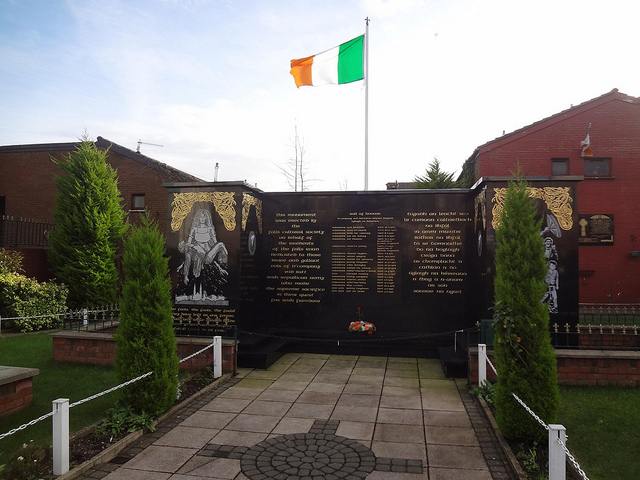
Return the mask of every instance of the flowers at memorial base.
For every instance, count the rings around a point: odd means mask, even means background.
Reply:
[[[374,324],[370,322],[360,321],[355,321],[350,323],[349,328],[349,332],[352,333],[359,332],[363,332],[368,334],[372,334],[377,330]]]
[[[358,320],[350,323],[348,329],[350,333],[359,332],[367,333],[368,334],[372,334],[376,331],[376,327],[373,323],[364,321],[364,313],[362,308],[359,306],[356,307]]]

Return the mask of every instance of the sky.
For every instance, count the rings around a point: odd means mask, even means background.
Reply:
[[[475,148],[498,137],[615,89],[631,96],[640,96],[640,63],[638,59],[640,2],[571,0],[219,0],[0,0],[0,145],[75,142],[85,134],[93,140],[100,136],[134,151],[142,140],[141,153],[210,182],[219,164],[218,181],[245,181],[269,192],[293,190],[282,171],[291,168],[296,132],[304,148],[305,189],[316,191],[363,190],[365,181],[365,89],[363,80],[349,85],[295,88],[289,60],[319,53],[365,33],[365,18],[369,18],[369,95],[368,190],[385,190],[387,182],[415,180],[436,157],[444,171],[457,173]]]

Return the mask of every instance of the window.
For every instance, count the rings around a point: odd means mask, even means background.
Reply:
[[[592,158],[590,159],[585,159],[585,169],[584,173],[585,177],[607,177],[611,176],[611,158]]]
[[[566,158],[552,158],[551,161],[551,166],[552,176],[557,176],[568,175],[569,171],[568,164],[569,160]]]
[[[143,194],[135,194],[133,195],[132,196],[132,210],[144,210],[145,208],[145,195]]]

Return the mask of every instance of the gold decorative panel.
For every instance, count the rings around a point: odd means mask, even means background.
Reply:
[[[243,192],[242,224],[242,230],[245,231],[246,229],[247,220],[249,215],[251,206],[255,206],[255,208],[259,226],[259,232],[262,233],[262,201],[251,195],[244,193]]]
[[[172,212],[171,227],[174,232],[180,230],[183,222],[190,212],[194,204],[198,202],[209,202],[213,203],[216,211],[222,219],[225,227],[228,231],[233,231],[236,227],[236,213],[235,209],[236,203],[233,192],[188,192],[186,193],[176,193],[172,202]]]
[[[572,204],[573,200],[570,194],[570,187],[528,187],[527,189],[531,198],[535,198],[543,200],[556,219],[563,230],[570,230],[573,225],[573,221],[572,217],[573,213]],[[499,218],[504,206],[504,200],[507,192],[507,188],[494,188],[494,196],[492,200],[494,204],[492,208],[492,226],[495,230],[500,226]]]

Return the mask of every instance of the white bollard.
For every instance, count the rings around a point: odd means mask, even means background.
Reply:
[[[478,386],[482,386],[487,380],[487,376],[486,369],[487,365],[486,348],[486,344],[478,344]]]
[[[213,366],[214,378],[218,378],[222,376],[222,340],[221,336],[215,336],[213,339]]]
[[[566,476],[566,461],[565,452],[561,445],[558,443],[558,439],[562,441],[566,446],[566,430],[563,425],[551,424],[549,426],[548,448],[549,452],[549,480],[565,480]]]
[[[52,419],[53,425],[53,433],[52,437],[53,445],[53,471],[54,475],[61,475],[69,472],[69,399],[61,398],[53,401],[53,415]]]

